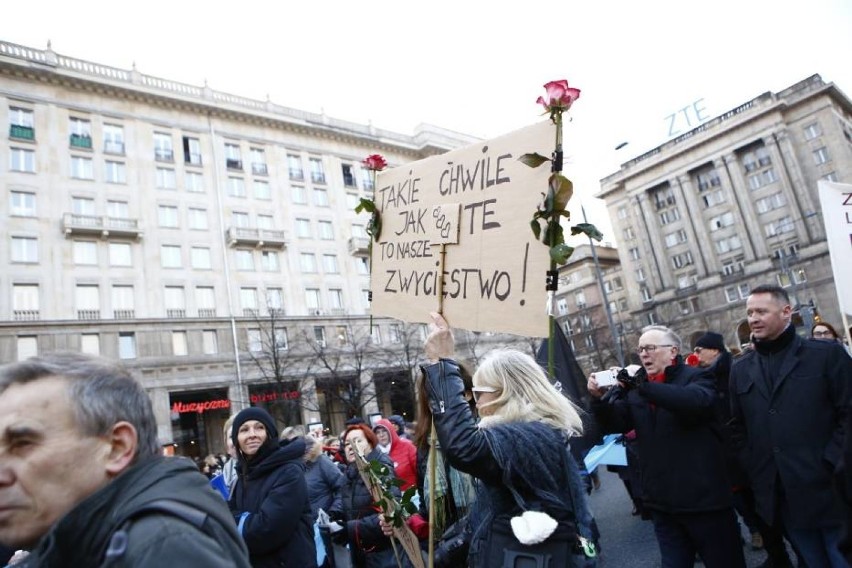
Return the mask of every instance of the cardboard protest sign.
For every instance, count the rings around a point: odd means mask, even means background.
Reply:
[[[381,236],[372,246],[372,313],[379,316],[388,316],[411,322],[429,322],[429,312],[438,310],[439,277],[443,277],[443,314],[454,327],[475,331],[505,332],[528,336],[542,337],[548,334],[545,281],[549,263],[549,247],[534,238],[529,223],[547,188],[550,169],[546,164],[533,169],[517,160],[521,155],[534,152],[549,157],[554,145],[555,126],[548,120],[501,137],[378,173],[375,200],[382,219]],[[458,210],[456,243],[451,239],[452,231],[442,231],[454,211]],[[447,243],[443,271],[441,275],[441,243]]]

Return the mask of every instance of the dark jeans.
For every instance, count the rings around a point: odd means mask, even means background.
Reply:
[[[661,552],[663,568],[690,568],[694,566],[696,553],[700,556],[707,568],[746,568],[739,530],[733,508],[718,511],[699,513],[665,513],[652,510],[652,518],[656,535]]]
[[[754,495],[750,487],[745,487],[733,492],[732,495],[736,512],[742,517],[743,521],[750,533],[759,532],[759,519],[755,510],[755,504]]]

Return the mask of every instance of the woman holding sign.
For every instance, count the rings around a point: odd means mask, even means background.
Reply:
[[[494,567],[527,559],[534,562],[549,557],[551,566],[587,566],[596,564],[594,545],[584,537],[591,535],[591,520],[577,466],[568,450],[569,439],[582,431],[581,419],[575,406],[551,385],[542,369],[530,356],[515,350],[494,350],[485,357],[473,377],[473,393],[481,420],[478,425],[464,396],[464,387],[454,355],[454,338],[442,315],[433,312],[434,328],[424,344],[429,362],[423,369],[434,422],[442,451],[452,466],[481,480],[470,516],[469,565],[474,568]]]

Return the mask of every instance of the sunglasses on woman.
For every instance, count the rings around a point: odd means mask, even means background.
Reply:
[[[478,402],[480,392],[481,393],[495,393],[499,391],[499,389],[493,387],[481,386],[475,386],[470,390],[472,390],[474,401]]]

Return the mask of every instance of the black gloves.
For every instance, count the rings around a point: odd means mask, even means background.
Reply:
[[[337,522],[345,526],[345,522],[344,518],[343,511],[339,509],[334,509],[327,511],[330,522]]]
[[[623,388],[628,389],[628,390],[639,386],[639,385],[647,380],[647,374],[644,368],[640,368],[633,376],[630,375],[626,368],[623,368],[618,371],[616,378],[623,384]]]

